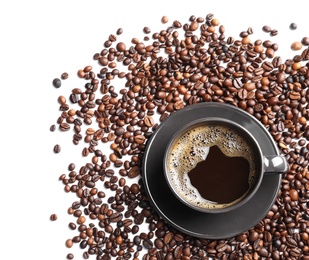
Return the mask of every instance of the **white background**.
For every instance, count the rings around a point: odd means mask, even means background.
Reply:
[[[50,133],[49,126],[55,123],[59,115],[57,99],[59,95],[67,95],[73,87],[83,87],[84,82],[76,78],[77,70],[96,63],[92,59],[93,54],[102,50],[104,42],[111,33],[115,34],[116,30],[121,27],[125,32],[117,38],[129,44],[133,36],[142,40],[144,35],[142,31],[144,26],[151,27],[152,33],[165,29],[175,20],[185,23],[191,15],[204,17],[209,13],[213,13],[226,28],[226,36],[233,36],[237,38],[240,32],[252,27],[255,33],[249,37],[253,40],[258,39],[269,39],[279,44],[278,54],[284,59],[293,57],[296,53],[290,50],[290,46],[293,41],[300,41],[303,36],[309,36],[308,17],[308,1],[198,1],[194,0],[186,1],[76,1],[56,0],[38,1],[32,0],[24,1],[0,1],[0,54],[1,142],[1,203],[0,218],[1,230],[1,259],[61,260],[66,258],[67,253],[74,252],[76,259],[83,259],[77,245],[73,250],[65,248],[65,240],[76,234],[67,228],[67,224],[73,219],[65,213],[76,197],[63,192],[63,185],[57,180],[61,173],[66,173],[67,165],[71,162],[82,162],[80,154],[81,146],[76,147],[71,144],[72,133]],[[52,80],[64,72],[69,72],[69,79],[62,82],[62,86],[59,90],[52,86]],[[262,25],[268,25],[279,31],[278,36],[272,37],[261,31]],[[62,144],[62,152],[56,156],[52,150],[56,143]],[[49,217],[53,212],[59,216],[57,222],[50,222]],[[166,26],[160,22],[163,15],[169,16],[169,22]],[[299,27],[294,31],[289,29],[290,22],[295,22]]]

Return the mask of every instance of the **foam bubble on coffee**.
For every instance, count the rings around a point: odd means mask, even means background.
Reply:
[[[254,181],[255,163],[254,151],[248,142],[240,135],[232,129],[223,125],[210,123],[212,124],[202,124],[189,129],[178,138],[171,148],[171,153],[167,158],[167,169],[173,184],[175,188],[182,198],[195,206],[209,209],[214,208],[222,208],[233,205],[242,199],[246,194],[246,193],[238,199],[228,204],[220,204],[207,200],[201,196],[197,189],[191,184],[188,174],[198,163],[206,159],[211,146],[217,145],[226,156],[233,157],[243,157],[247,159],[250,165],[250,169],[248,181],[249,185],[249,189]]]

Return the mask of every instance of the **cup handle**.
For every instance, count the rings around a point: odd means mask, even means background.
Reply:
[[[269,156],[264,156],[264,174],[269,175],[276,174],[280,174],[284,173],[288,171],[288,163],[285,157],[281,155],[267,155]]]

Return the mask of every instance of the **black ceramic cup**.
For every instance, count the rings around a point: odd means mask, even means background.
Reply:
[[[167,144],[163,160],[163,168],[166,181],[169,187],[177,199],[189,207],[195,210],[207,213],[220,213],[232,211],[247,203],[257,192],[262,182],[264,175],[275,174],[280,174],[286,172],[288,168],[288,164],[284,156],[276,154],[263,154],[262,150],[259,144],[261,140],[257,140],[245,127],[231,119],[216,117],[206,117],[194,120],[186,124],[175,133]]]

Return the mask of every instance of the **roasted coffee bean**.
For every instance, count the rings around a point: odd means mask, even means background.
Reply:
[[[56,124],[55,126],[54,124],[50,126],[50,131],[53,132],[56,130]]]
[[[134,141],[138,144],[143,144],[144,143],[146,139],[144,135],[137,135],[134,137]]]
[[[73,246],[73,242],[72,239],[67,239],[65,244],[66,246],[66,247],[70,248]]]
[[[140,170],[138,166],[135,166],[131,168],[128,173],[128,177],[130,178],[134,178],[140,175]]]
[[[182,24],[178,21],[177,20],[173,22],[173,26],[176,28],[181,28],[182,26]]]
[[[119,35],[123,33],[123,29],[122,28],[118,28],[116,32],[117,35]]]
[[[259,255],[263,257],[267,257],[268,256],[268,252],[266,248],[264,247],[262,247],[258,252]]]
[[[289,27],[292,31],[293,30],[297,29],[297,24],[295,23],[291,23]]]
[[[301,42],[293,42],[291,46],[291,49],[295,51],[298,50],[299,50],[303,47]]]
[[[138,225],[142,224],[144,220],[144,218],[143,214],[140,213],[136,215],[134,219],[134,223]]]
[[[143,32],[147,34],[151,32],[150,28],[148,27],[144,27],[143,30]]]
[[[290,196],[293,201],[297,201],[299,199],[299,195],[297,190],[293,189],[291,189],[289,193],[290,193]]]
[[[227,249],[228,245],[226,243],[222,243],[216,246],[216,250],[219,252],[223,252]]]
[[[61,74],[61,79],[65,80],[66,79],[70,76],[69,75],[67,72],[65,72]]]
[[[278,35],[278,30],[274,29],[273,28],[270,32],[271,37],[272,36],[274,36]]]
[[[61,80],[59,78],[55,78],[52,83],[55,88],[60,88],[61,86]]]
[[[144,122],[146,126],[150,127],[154,125],[154,120],[151,116],[147,116],[144,118]]]
[[[122,220],[123,215],[121,213],[117,212],[115,213],[113,213],[110,217],[111,222],[117,222],[121,220]]]
[[[76,224],[71,222],[69,224],[70,229],[75,230],[76,228]]]
[[[149,249],[153,247],[153,244],[151,240],[149,239],[145,239],[143,242],[143,246],[147,249]]]
[[[84,260],[85,259],[89,259],[89,253],[88,252],[84,252],[83,255]]]
[[[51,214],[50,219],[52,221],[56,221],[58,218],[56,214]]]
[[[61,150],[61,146],[58,144],[56,144],[53,149],[54,151],[54,153],[59,153]]]
[[[263,31],[268,33],[271,32],[271,27],[266,25],[262,27],[262,29]]]
[[[59,128],[60,128],[61,131],[68,131],[70,129],[70,125],[66,123],[61,123]]]
[[[167,16],[163,16],[161,19],[161,22],[164,24],[168,22],[168,17]]]
[[[301,41],[301,42],[304,46],[308,46],[309,44],[309,37],[303,37]]]

